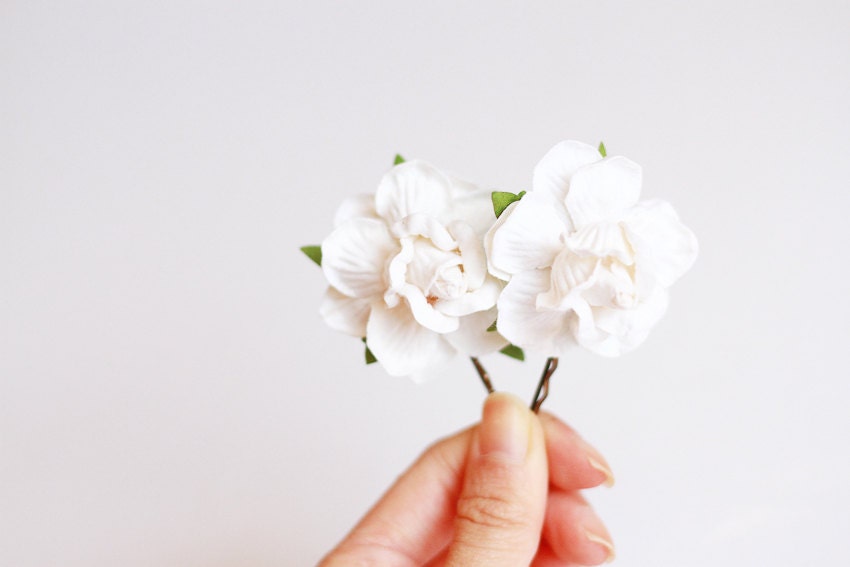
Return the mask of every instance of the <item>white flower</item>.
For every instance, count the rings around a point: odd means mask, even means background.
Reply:
[[[491,273],[509,282],[498,299],[498,327],[501,334],[518,346],[560,357],[574,342],[602,355],[617,356],[637,347],[666,310],[668,296],[667,288],[689,269],[697,255],[697,243],[693,233],[682,224],[670,204],[660,200],[638,201],[641,185],[641,168],[625,157],[602,157],[594,147],[573,140],[557,144],[544,156],[534,171],[533,190],[505,210],[485,238]]]
[[[363,195],[349,199],[342,204],[335,218],[336,230],[322,242],[322,268],[330,284],[320,311],[329,326],[352,335],[367,338],[368,346],[390,375],[419,375],[428,366],[444,360],[459,351],[474,357],[497,350],[508,344],[499,334],[485,332],[495,319],[495,304],[503,284],[488,274],[482,238],[492,223],[493,215],[488,192],[448,176],[424,162],[410,161],[396,166],[384,176],[374,195]]]

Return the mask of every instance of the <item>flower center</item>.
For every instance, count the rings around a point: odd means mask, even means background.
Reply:
[[[572,308],[576,301],[584,302],[591,307],[604,307],[618,309],[629,309],[634,307],[638,301],[634,277],[634,266],[624,264],[615,257],[596,257],[589,255],[575,253],[568,248],[564,248],[553,262],[549,290],[539,295],[536,301],[538,309],[562,310]]]
[[[447,251],[437,248],[428,238],[418,237],[413,244],[413,257],[407,266],[406,281],[412,284],[422,291],[428,301],[432,306],[440,299],[452,299],[462,296],[467,290],[466,280],[462,266],[462,259],[456,250]]]

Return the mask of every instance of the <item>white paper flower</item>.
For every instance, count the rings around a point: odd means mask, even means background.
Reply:
[[[695,235],[681,223],[671,205],[661,200],[638,201],[641,187],[641,167],[624,157],[603,157],[593,146],[568,140],[555,146],[544,156],[534,171],[533,190],[505,210],[485,238],[491,274],[509,281],[498,301],[498,327],[501,334],[518,346],[560,357],[574,342],[602,355],[617,356],[638,347],[667,308],[668,288],[693,264],[698,250]]]
[[[346,200],[337,212],[334,231],[321,245],[323,271],[330,284],[320,311],[326,322],[333,328],[355,336],[367,338],[368,346],[389,374],[419,376],[426,367],[444,360],[459,351],[474,357],[500,349],[508,343],[498,333],[485,332],[495,319],[495,304],[502,287],[500,282],[488,274],[482,237],[494,220],[488,192],[451,177],[422,161],[411,161],[396,166],[385,175],[374,195],[363,195]]]

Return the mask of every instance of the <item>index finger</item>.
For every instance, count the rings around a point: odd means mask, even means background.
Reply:
[[[422,565],[446,547],[450,540],[458,495],[460,491],[463,467],[474,428],[469,428],[430,446],[411,467],[405,472],[330,555],[320,564],[324,567],[356,564],[399,564]]]
[[[549,463],[550,484],[558,489],[569,491],[595,487],[604,484],[611,487],[614,483],[614,477],[610,467],[605,459],[595,448],[585,441],[572,428],[550,413],[541,412],[539,416],[543,427]]]

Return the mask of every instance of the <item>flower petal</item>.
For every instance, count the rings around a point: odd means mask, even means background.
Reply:
[[[600,266],[595,270],[593,285],[582,292],[582,298],[590,305],[594,307],[607,307],[619,309],[629,309],[634,308],[638,301],[635,285],[630,272],[624,265],[618,262],[611,262]]]
[[[477,185],[473,183],[457,177],[449,173],[444,173],[445,176],[449,181],[451,185],[453,198],[457,198],[481,192],[481,188]]]
[[[360,337],[365,337],[368,318],[370,311],[370,302],[363,299],[348,297],[332,287],[328,287],[326,291],[320,307],[320,314],[327,325],[333,329],[353,336]]]
[[[463,286],[462,275],[458,267],[463,261],[457,253],[444,251],[434,246],[430,241],[422,239],[404,239],[404,246],[412,249],[412,254],[406,268],[406,272],[404,278],[406,282],[415,285],[426,294],[433,294],[440,295],[436,288],[441,283],[449,283],[441,281],[446,272],[451,271],[450,268],[455,267],[459,286]]]
[[[334,227],[339,227],[345,222],[357,218],[366,218],[379,219],[375,210],[375,202],[373,194],[362,194],[344,199],[336,212],[334,219]]]
[[[453,198],[451,207],[440,216],[441,221],[447,225],[453,221],[460,220],[472,226],[476,234],[481,236],[492,226],[496,219],[493,210],[490,190],[477,190],[472,192],[457,194]]]
[[[593,308],[592,315],[576,311],[580,321],[576,328],[576,340],[584,347],[603,356],[616,357],[633,350],[645,340],[653,327],[662,317],[666,310],[668,302],[668,292],[659,286],[648,299],[632,309]]]
[[[487,273],[487,261],[483,244],[470,225],[462,221],[454,221],[448,227],[449,232],[457,242],[468,287],[472,289],[477,289],[483,284]]]
[[[489,258],[492,268],[498,273],[516,274],[522,271],[550,266],[556,256],[563,247],[561,237],[569,230],[565,217],[558,213],[558,207],[548,196],[530,193],[504,211],[501,216],[509,215],[504,221],[495,225],[489,238]]]
[[[569,189],[571,177],[581,167],[598,161],[603,158],[595,147],[576,141],[564,141],[551,148],[535,167],[533,178],[533,192],[540,194],[545,193],[559,203],[563,203]]]
[[[384,222],[370,219],[354,219],[343,224],[328,236],[322,244],[322,268],[329,283],[345,295],[352,297],[366,298],[382,294],[386,286],[385,279],[386,264],[389,258],[399,250],[398,242],[392,239]]]
[[[537,296],[535,303],[537,309],[566,311],[571,310],[573,305],[577,301],[583,301],[581,293],[594,285],[598,268],[600,263],[599,259],[591,257],[581,257],[565,250],[556,257],[550,272],[550,280],[548,289]]]
[[[479,289],[463,294],[460,298],[454,299],[438,300],[434,306],[437,310],[447,315],[457,317],[462,317],[478,311],[486,310],[495,305],[502,288],[501,284],[496,279],[489,277]]]
[[[578,229],[591,223],[602,221],[619,221],[625,210],[637,203],[640,193],[642,174],[640,166],[624,157],[614,156],[586,166],[575,172],[570,183],[570,189],[566,196],[566,206],[576,228]]]
[[[589,256],[598,258],[613,257],[625,265],[632,265],[634,261],[633,253],[629,242],[620,223],[608,222],[588,224],[565,238],[565,243],[574,253],[580,256]]]
[[[441,335],[422,327],[404,305],[391,309],[377,302],[373,308],[367,326],[367,344],[378,360],[389,374],[395,376],[416,375],[429,366],[445,361],[455,353],[453,348]]]
[[[387,266],[388,282],[388,287],[384,295],[384,299],[388,306],[392,308],[398,304],[399,300],[397,292],[402,289],[407,283],[407,276],[408,266],[413,259],[415,252],[413,238],[404,238],[399,241],[401,249],[390,261]]]
[[[395,166],[382,178],[375,195],[375,204],[378,215],[385,219],[390,226],[411,214],[422,213],[437,217],[446,209],[449,203],[451,190],[450,182],[440,171],[425,162],[414,160]]]
[[[498,332],[488,332],[487,330],[497,318],[497,311],[495,307],[488,310],[477,312],[461,318],[459,329],[455,332],[444,335],[446,340],[461,353],[467,356],[482,356],[500,350],[510,343]]]
[[[488,261],[488,270],[490,274],[499,279],[505,281],[510,280],[512,274],[501,270],[495,267],[491,261],[492,257],[493,243],[494,236],[505,223],[511,215],[518,204],[517,200],[508,206],[484,236],[483,243],[485,251],[485,255]]]
[[[637,257],[637,264],[642,271],[651,274],[662,286],[669,287],[691,267],[695,260],[698,252],[698,244],[695,235],[681,223],[673,207],[665,201],[657,199],[642,202],[633,208],[625,223],[626,232]]]
[[[447,333],[456,331],[459,325],[457,317],[447,315],[435,309],[426,298],[421,290],[414,285],[407,284],[402,288],[396,291],[400,297],[404,297],[407,301],[414,318],[420,325],[438,333]]]
[[[667,309],[669,295],[666,289],[657,287],[655,292],[649,296],[646,301],[642,302],[632,309],[619,310],[611,309],[600,309],[596,317],[596,324],[602,330],[625,339],[634,334],[641,335],[649,331],[663,316]]]
[[[548,289],[551,269],[525,271],[515,275],[502,292],[498,301],[498,331],[513,344],[552,356],[560,356],[574,344],[570,328],[573,316],[571,312],[548,310],[538,310],[535,305],[537,296]]]
[[[402,238],[412,236],[421,236],[432,241],[435,246],[445,251],[452,250],[457,247],[457,243],[443,224],[435,217],[419,213],[414,213],[393,224],[391,231],[394,236],[398,238]]]

